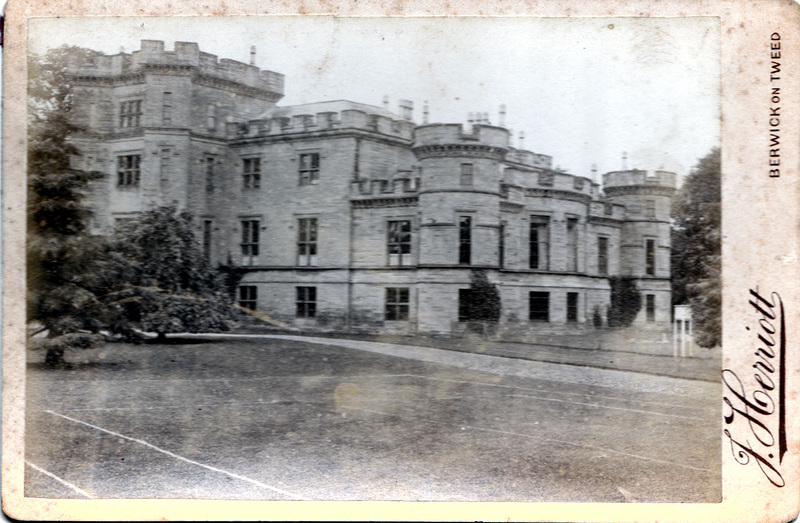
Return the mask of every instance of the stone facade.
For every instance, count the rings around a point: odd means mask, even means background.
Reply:
[[[196,215],[198,239],[212,263],[243,267],[237,299],[282,324],[312,330],[359,330],[400,333],[461,333],[472,323],[465,313],[472,271],[481,269],[499,290],[503,309],[497,335],[518,338],[593,329],[597,317],[605,322],[610,299],[609,275],[637,277],[644,303],[636,323],[661,327],[670,322],[670,204],[676,181],[674,173],[635,170],[605,173],[602,186],[590,179],[554,170],[551,157],[511,147],[509,130],[486,123],[416,125],[411,119],[409,102],[403,102],[400,113],[347,100],[278,107],[283,92],[283,75],[200,52],[197,44],[177,42],[174,51],[165,51],[163,42],[143,41],[141,51],[99,57],[90,63],[72,63],[77,102],[74,119],[88,131],[75,139],[86,166],[109,174],[93,186],[94,232],[103,233],[149,207],[171,203]]]

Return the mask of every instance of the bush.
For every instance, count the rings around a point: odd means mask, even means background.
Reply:
[[[610,277],[609,280],[611,287],[611,303],[608,312],[608,323],[609,327],[616,328],[626,327],[632,324],[642,306],[642,300],[641,295],[637,288],[636,282],[636,278],[628,276],[621,276],[617,277]]]

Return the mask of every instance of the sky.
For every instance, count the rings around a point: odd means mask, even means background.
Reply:
[[[387,95],[395,112],[400,98],[414,101],[414,120],[421,124],[423,104],[429,105],[429,122],[465,123],[470,112],[488,113],[491,124],[499,124],[499,105],[506,105],[505,125],[513,131],[512,146],[520,147],[519,132],[524,132],[523,148],[553,156],[553,164],[574,174],[592,177],[594,166],[598,173],[628,168],[672,170],[683,176],[720,141],[719,27],[717,18],[494,18],[490,17],[432,18],[336,18],[328,16],[254,16],[246,17],[163,17],[129,18],[112,17],[32,19],[29,28],[29,49],[36,53],[67,43],[110,53],[138,51],[140,39],[164,40],[169,51],[175,41],[197,42],[202,51],[249,63],[251,45],[257,46],[256,66],[285,75],[285,95],[279,106],[343,99],[380,106]]]

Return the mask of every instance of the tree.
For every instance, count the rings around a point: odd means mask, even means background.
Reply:
[[[28,105],[28,166],[27,320],[47,334],[46,340],[37,339],[33,345],[47,349],[45,361],[51,365],[62,363],[65,350],[71,347],[84,348],[92,346],[108,314],[99,295],[116,260],[102,256],[107,246],[87,233],[91,212],[83,202],[90,182],[103,174],[75,168],[73,164],[79,152],[69,141],[69,137],[81,130],[71,122],[73,103],[72,83],[66,65],[73,59],[84,59],[96,53],[82,48],[62,46],[41,56],[31,56],[29,60]]]
[[[673,304],[691,304],[695,325],[695,340],[701,347],[714,347],[721,342],[721,287],[720,282],[721,260],[721,175],[720,148],[715,148],[694,167],[673,201],[672,260],[673,284]]]
[[[145,211],[139,218],[119,229],[117,236],[117,248],[131,264],[131,271],[119,284],[112,297],[114,304],[122,308],[122,321],[114,327],[119,333],[134,329],[156,333],[162,341],[167,333],[224,331],[231,327],[235,309],[230,303],[222,275],[212,267],[201,251],[194,234],[192,214],[177,211],[174,206],[165,206]]]
[[[496,286],[489,281],[484,270],[472,270],[470,276],[471,281],[467,306],[466,313],[468,321],[479,324],[482,330],[488,324],[498,323],[501,315],[501,300],[499,292]]]
[[[617,276],[609,278],[611,289],[611,301],[608,313],[608,326],[614,328],[626,327],[632,324],[641,308],[642,304],[641,294],[637,288],[635,277],[627,276]]]

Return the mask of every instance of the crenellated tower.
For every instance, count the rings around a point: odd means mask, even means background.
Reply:
[[[501,197],[499,191],[502,175],[502,164],[508,151],[509,133],[506,129],[489,125],[473,125],[471,132],[466,132],[461,124],[433,124],[416,127],[413,148],[421,172],[419,197],[420,219],[420,266],[460,266],[497,267],[500,218],[499,201]]]
[[[638,277],[638,286],[643,296],[643,307],[639,319],[663,324],[670,321],[671,295],[670,279],[671,275],[670,264],[671,239],[670,234],[670,217],[672,198],[676,190],[676,173],[661,171],[633,170],[607,172],[603,177],[604,191],[608,202],[625,206],[625,216],[622,224],[620,246],[620,275]]]

